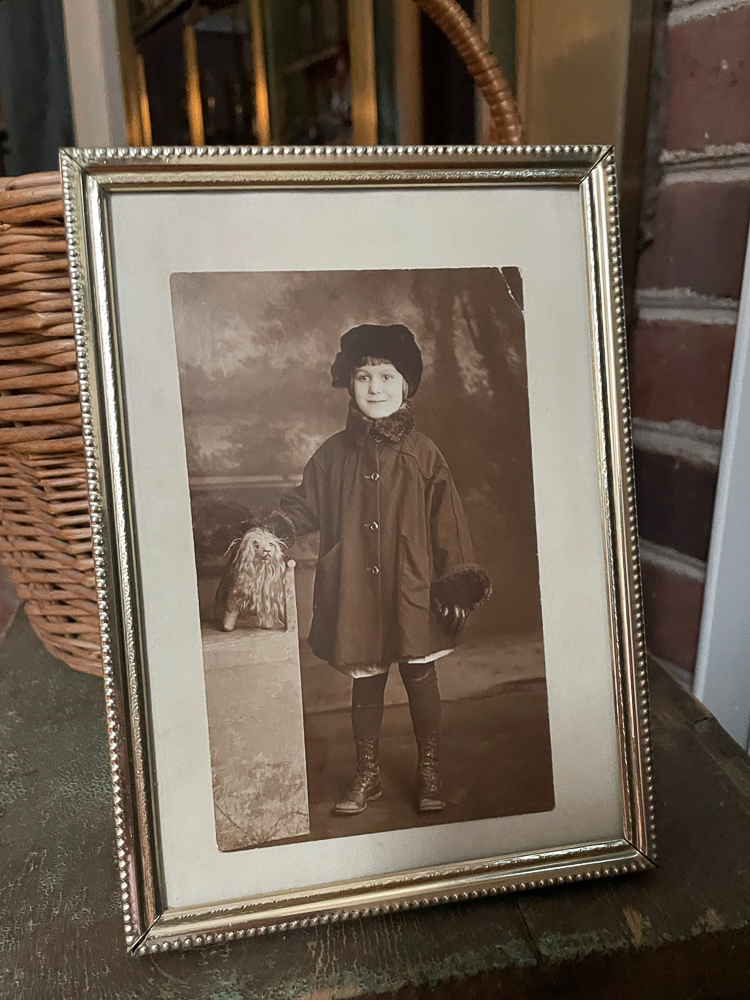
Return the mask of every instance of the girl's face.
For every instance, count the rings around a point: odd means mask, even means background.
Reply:
[[[406,394],[406,382],[398,370],[391,363],[372,365],[363,365],[355,370],[353,381],[353,391],[356,404],[363,414],[372,419],[378,419],[392,415],[402,404]]]

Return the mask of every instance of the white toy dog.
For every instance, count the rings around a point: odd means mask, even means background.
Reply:
[[[257,616],[259,628],[278,629],[286,627],[286,612],[284,586],[285,563],[284,552],[288,542],[279,538],[266,518],[256,515],[243,535],[232,543],[227,551],[227,561],[218,586],[215,599],[215,615],[219,629],[232,632],[241,614],[251,614]]]

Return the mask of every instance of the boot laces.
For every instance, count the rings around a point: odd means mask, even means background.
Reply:
[[[373,768],[366,770],[358,770],[354,777],[350,791],[352,793],[363,792],[376,783],[378,779],[378,774]]]
[[[440,794],[441,789],[441,783],[438,772],[437,747],[435,743],[431,740],[426,740],[420,747],[420,755],[418,772],[421,784],[424,792]]]
[[[420,772],[421,785],[424,792],[433,793],[439,793],[441,790],[441,783],[436,773],[432,770],[422,769]]]

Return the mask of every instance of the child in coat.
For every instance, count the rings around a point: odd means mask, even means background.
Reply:
[[[283,517],[285,533],[295,538],[319,530],[320,552],[316,572],[310,645],[315,654],[352,678],[352,723],[358,768],[351,785],[334,808],[339,815],[357,814],[381,794],[378,752],[386,682],[390,666],[396,661],[407,692],[418,752],[417,800],[420,811],[440,811],[445,805],[437,762],[441,704],[434,662],[451,652],[470,612],[490,596],[491,586],[486,572],[475,564],[472,544],[463,507],[445,459],[430,439],[415,429],[411,399],[419,388],[423,367],[421,353],[410,330],[403,326],[361,325],[345,333],[332,368],[333,387],[348,389],[351,399],[346,428],[325,441],[306,464],[301,485],[282,494],[277,516]]]

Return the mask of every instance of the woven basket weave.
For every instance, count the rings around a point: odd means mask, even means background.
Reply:
[[[60,179],[55,173],[0,180],[0,560],[7,569],[35,630],[51,653],[78,670],[101,673],[99,627],[94,578],[73,326]]]
[[[101,675],[101,656],[76,359],[60,178],[57,172],[0,179],[0,558],[24,603],[32,626],[49,651],[75,669]],[[440,26],[460,54],[489,104],[495,142],[519,143],[521,130],[515,103],[494,57],[455,0],[414,0]]]

